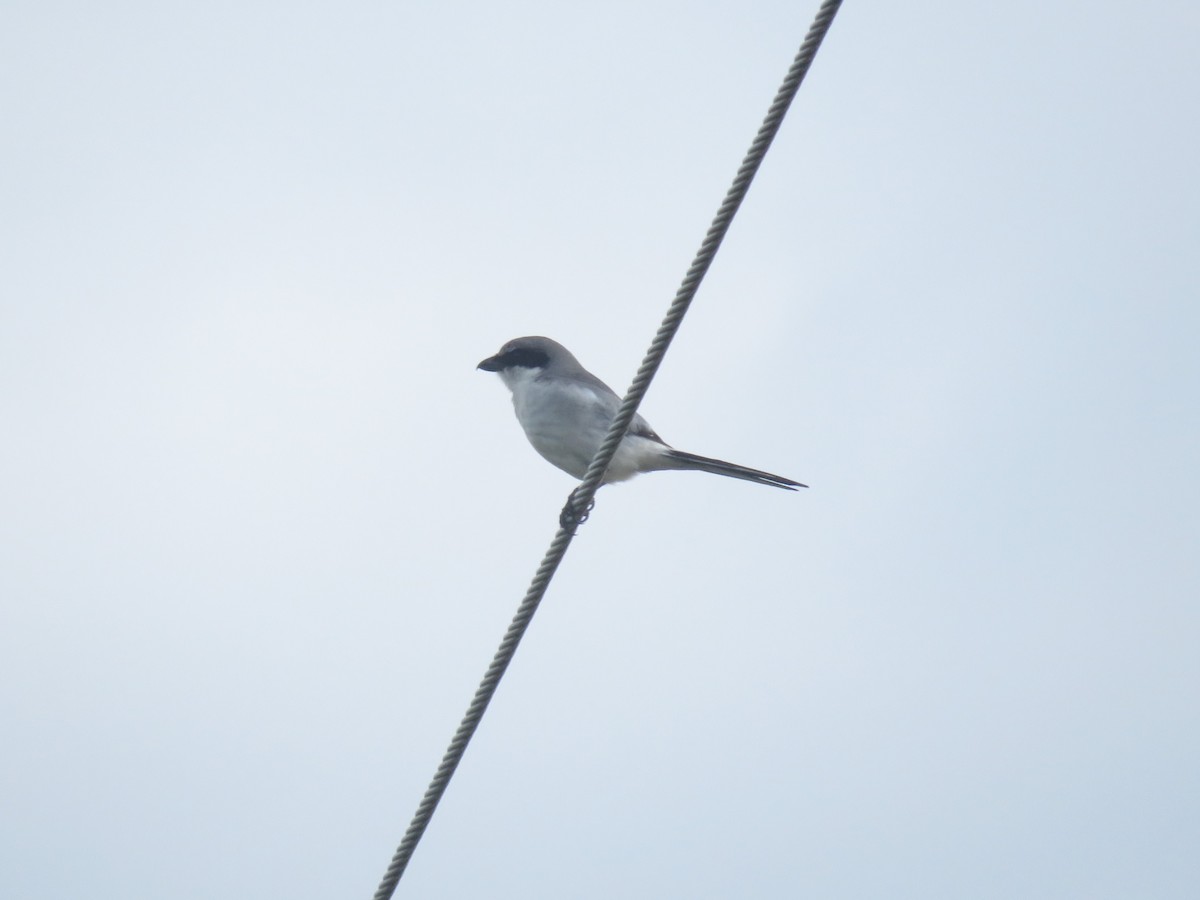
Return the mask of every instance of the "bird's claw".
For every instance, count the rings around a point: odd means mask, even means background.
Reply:
[[[595,504],[595,498],[590,499],[585,508],[581,510],[576,507],[577,488],[569,496],[560,514],[560,526],[569,531],[574,535],[578,527],[586,522]]]

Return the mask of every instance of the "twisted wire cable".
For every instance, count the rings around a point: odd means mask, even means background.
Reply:
[[[598,449],[583,479],[572,495],[571,504],[578,515],[589,507],[606,470],[662,361],[748,190],[841,4],[841,0],[827,0],[821,6],[748,151],[630,386],[604,440]]]
[[[420,804],[372,900],[390,900],[413,853],[464,754],[520,642],[574,536],[576,526],[584,520],[606,470],[732,222],[840,6],[842,0],[824,0],[745,157],[607,433],[579,486],[572,492],[559,527]]]

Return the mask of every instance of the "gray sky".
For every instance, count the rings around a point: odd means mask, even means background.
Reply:
[[[517,334],[551,334],[620,392],[627,386],[818,3],[400,4],[109,4],[12,2],[0,22],[0,599],[0,896],[18,898],[370,897],[544,550],[571,482],[527,447],[500,381],[473,366]],[[406,897],[1194,898],[1200,888],[1200,513],[1200,236],[1198,6],[1182,1],[1143,9],[1115,3],[847,4],[641,411],[670,443],[809,482],[799,495],[694,473],[663,473],[601,491],[399,890]]]

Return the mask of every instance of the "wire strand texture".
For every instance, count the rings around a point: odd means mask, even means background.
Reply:
[[[843,0],[826,0],[818,11],[726,195],[653,340],[606,435],[583,478],[567,502],[578,524],[591,504],[605,472],[654,377],[757,172]],[[522,601],[388,867],[372,900],[389,900],[465,752],[521,640],[573,538],[575,529],[569,522],[559,527]]]

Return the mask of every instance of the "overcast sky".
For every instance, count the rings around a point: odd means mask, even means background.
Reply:
[[[528,448],[499,379],[474,367],[512,336],[551,335],[623,393],[819,4],[779,3],[97,3],[12,1],[0,17],[0,895],[16,900],[371,896],[549,541],[572,481]],[[1200,895],[1200,68],[1200,6],[1190,3],[846,4],[641,410],[669,443],[808,482],[799,494],[696,473],[659,473],[600,492],[396,895],[417,898],[1193,898]]]

